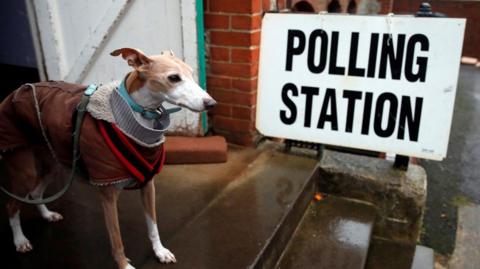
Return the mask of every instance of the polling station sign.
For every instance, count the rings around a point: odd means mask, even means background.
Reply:
[[[256,127],[263,135],[313,142],[440,160],[446,156],[455,98],[465,24],[465,19],[440,18],[418,18],[410,16],[359,16],[320,14],[272,14],[265,14],[262,26]]]

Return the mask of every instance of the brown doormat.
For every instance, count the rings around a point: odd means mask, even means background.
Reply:
[[[167,136],[165,141],[166,157],[165,164],[183,164],[206,163],[221,163],[227,161],[227,144],[225,138],[221,136],[195,137]]]

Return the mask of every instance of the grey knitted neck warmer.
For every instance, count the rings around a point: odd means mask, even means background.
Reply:
[[[125,134],[141,145],[149,147],[157,146],[164,142],[164,134],[170,124],[170,119],[162,105],[159,109],[161,116],[159,119],[151,120],[140,119],[141,115],[133,111],[129,104],[121,96],[117,90],[114,90],[111,95],[110,102],[114,118],[117,125]],[[146,126],[145,121],[148,121],[152,123],[152,127]]]
[[[170,124],[170,119],[169,115],[162,106],[159,109],[162,115],[158,120],[145,120],[140,114],[133,111],[126,101],[122,98],[117,90],[118,82],[114,82],[106,85],[99,86],[98,90],[92,95],[87,110],[93,118],[107,121],[116,124],[119,129],[127,136],[133,140],[139,145],[147,147],[154,147],[158,146],[164,142],[164,135]]]

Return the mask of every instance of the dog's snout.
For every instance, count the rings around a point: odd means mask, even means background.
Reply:
[[[217,103],[214,99],[210,98],[205,98],[204,100],[203,98],[204,105],[206,109],[210,109],[214,107]]]

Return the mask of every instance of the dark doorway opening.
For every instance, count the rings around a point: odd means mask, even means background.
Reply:
[[[3,38],[0,47],[0,71],[2,75],[2,86],[0,90],[0,101],[10,93],[24,83],[39,81],[39,77],[35,55],[35,51],[33,43],[26,5],[25,1],[8,0],[3,2],[0,11],[0,34]]]

